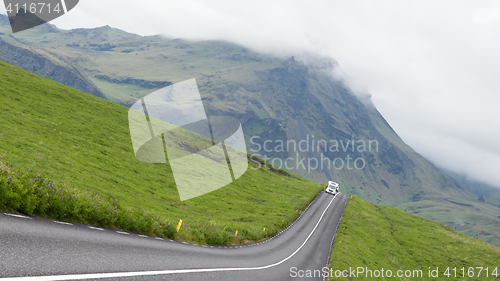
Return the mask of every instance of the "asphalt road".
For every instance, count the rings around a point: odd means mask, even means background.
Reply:
[[[24,217],[4,213],[0,213],[0,281],[11,280],[23,281],[60,280],[235,280],[324,280],[323,275],[319,272],[327,265],[334,237],[347,202],[347,196],[343,194],[333,196],[322,192],[293,224],[276,236],[260,243],[251,243],[243,245],[222,247],[201,245],[156,238],[104,228],[95,228],[79,224],[64,224],[47,219]],[[298,277],[307,273],[316,274],[316,277]]]

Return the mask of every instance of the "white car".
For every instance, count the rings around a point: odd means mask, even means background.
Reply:
[[[339,191],[339,184],[335,182],[329,180],[327,188],[326,187],[325,192],[333,195],[337,194]]]

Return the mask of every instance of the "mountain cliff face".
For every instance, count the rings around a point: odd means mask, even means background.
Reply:
[[[338,81],[333,80],[328,74],[315,71],[301,62],[289,57],[278,65],[265,70],[256,71],[252,80],[246,82],[229,78],[232,73],[224,73],[201,80],[200,91],[205,94],[207,111],[212,115],[230,115],[243,121],[249,151],[262,157],[268,156],[271,163],[283,167],[285,159],[289,159],[289,170],[302,176],[322,182],[332,179],[341,182],[342,192],[357,194],[373,202],[391,205],[453,195],[459,197],[473,197],[463,187],[447,176],[440,173],[435,166],[419,155],[403,142],[386,122],[367,97],[361,99],[355,96],[351,90]],[[245,78],[253,74],[248,72]]]
[[[248,152],[301,176],[324,183],[328,180],[339,181],[342,192],[356,194],[372,202],[398,207],[421,216],[452,226],[472,236],[482,233],[478,238],[500,246],[500,220],[496,217],[500,210],[495,206],[478,201],[477,196],[449,177],[403,142],[378,111],[367,96],[358,97],[341,81],[333,79],[330,71],[337,66],[335,61],[322,61],[327,66],[304,62],[298,58],[279,58],[253,52],[243,47],[223,42],[211,41],[194,42],[157,36],[143,37],[108,27],[54,32],[29,31],[18,33],[16,37],[4,36],[9,44],[29,46],[47,54],[46,59],[50,61],[60,61],[79,71],[85,80],[92,82],[108,99],[127,106],[159,88],[189,79],[196,79],[208,116],[231,116],[240,120],[243,126]],[[7,47],[0,47],[0,60],[4,57]],[[0,28],[0,32],[8,34],[8,30]]]

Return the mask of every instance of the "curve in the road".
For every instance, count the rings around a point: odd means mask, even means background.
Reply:
[[[274,263],[262,266],[246,267],[230,267],[206,268],[184,269],[159,270],[147,271],[124,272],[106,273],[75,274],[63,275],[36,276],[24,277],[16,277],[0,278],[0,280],[5,281],[9,280],[16,281],[31,281],[54,280],[73,280],[96,279],[133,277],[157,275],[166,275],[188,273],[218,272],[237,271],[250,271],[268,269],[282,264],[296,255],[306,244],[317,229],[325,215],[337,196],[335,194],[321,214],[314,227],[299,247],[293,252],[284,258]]]

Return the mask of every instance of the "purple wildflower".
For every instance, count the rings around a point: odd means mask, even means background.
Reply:
[[[55,183],[54,181],[52,184],[52,187],[54,187]]]

